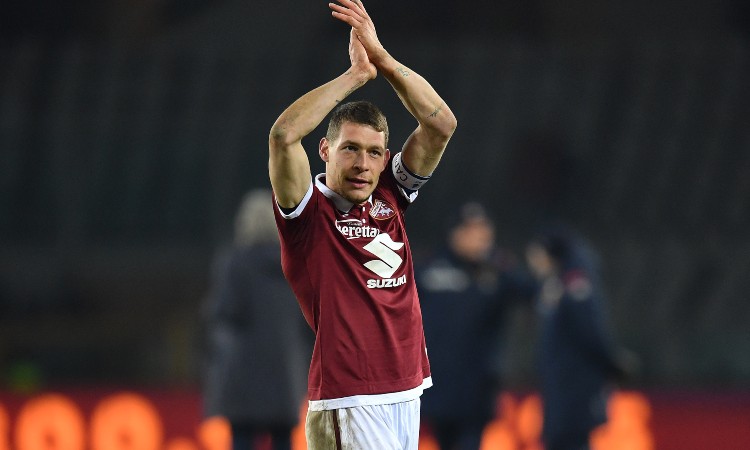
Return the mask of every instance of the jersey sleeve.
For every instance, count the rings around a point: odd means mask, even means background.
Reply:
[[[312,178],[309,187],[301,202],[297,206],[291,210],[284,208],[282,210],[274,196],[274,210],[277,226],[282,240],[296,241],[300,239],[305,228],[312,216],[311,210],[314,209],[314,187]]]

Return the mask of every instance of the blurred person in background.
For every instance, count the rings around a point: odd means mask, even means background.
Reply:
[[[291,431],[299,421],[300,406],[305,399],[307,369],[313,336],[300,314],[296,300],[281,270],[280,247],[274,216],[271,190],[258,189],[246,195],[236,216],[234,240],[230,248],[220,253],[215,263],[210,296],[205,306],[206,346],[206,361],[203,390],[205,416],[225,416],[231,423],[233,450],[251,450],[266,442],[270,434],[273,450],[289,449]]]
[[[538,367],[543,405],[543,424],[542,439],[546,450],[589,450],[589,435],[592,430],[607,421],[607,404],[614,382],[622,380],[635,369],[636,360],[629,352],[615,345],[606,320],[604,300],[599,276],[598,257],[586,241],[566,226],[554,226],[540,233],[530,241],[526,249],[526,257],[529,268],[538,280],[537,312],[539,317],[538,356]]]
[[[510,307],[525,294],[527,299],[531,296],[530,285],[521,274],[512,255],[496,246],[494,223],[483,206],[475,202],[468,202],[460,208],[456,219],[448,231],[446,246],[428,264],[417,270],[417,283],[420,295],[426,337],[430,344],[428,352],[436,384],[431,395],[424,398],[422,404],[422,416],[427,428],[437,441],[442,450],[475,450],[479,448],[484,428],[494,417],[496,401],[501,385],[500,355],[504,321]]]

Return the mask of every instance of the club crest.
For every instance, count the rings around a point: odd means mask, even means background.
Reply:
[[[377,220],[384,220],[389,219],[395,215],[396,213],[395,209],[389,204],[381,200],[375,200],[374,204],[370,210],[370,216]]]

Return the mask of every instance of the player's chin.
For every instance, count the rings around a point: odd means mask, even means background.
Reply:
[[[367,190],[363,189],[357,189],[355,190],[351,190],[347,192],[345,198],[351,202],[355,204],[360,204],[367,201],[370,197],[372,190],[368,189]]]

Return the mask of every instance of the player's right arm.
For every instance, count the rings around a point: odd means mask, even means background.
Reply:
[[[349,54],[352,65],[346,72],[325,84],[307,93],[293,103],[281,114],[272,127],[269,136],[269,176],[278,205],[285,208],[295,208],[303,199],[311,183],[311,172],[308,157],[302,145],[302,139],[315,129],[335,106],[357,89],[377,75],[377,70],[370,62],[364,49],[356,36],[350,34]]]

